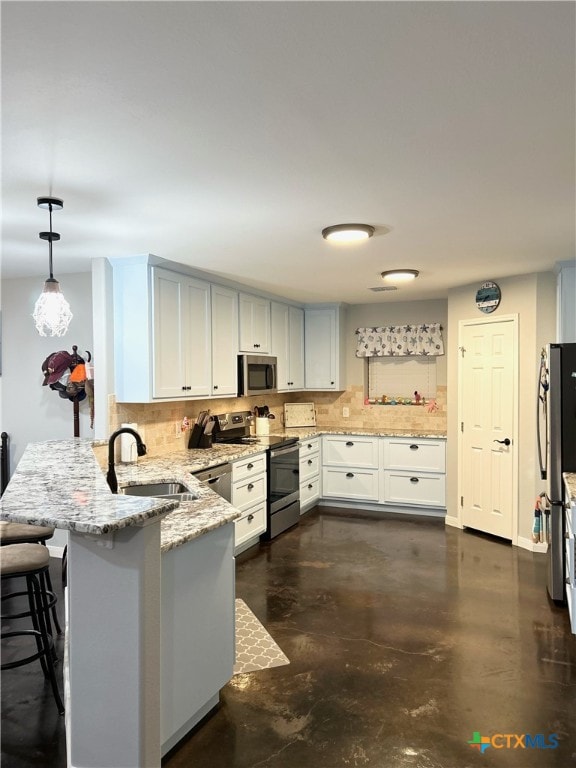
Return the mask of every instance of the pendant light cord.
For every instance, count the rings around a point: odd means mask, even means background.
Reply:
[[[53,278],[53,270],[52,247],[52,203],[48,203],[49,213],[50,228],[49,249],[49,274],[51,281]]]

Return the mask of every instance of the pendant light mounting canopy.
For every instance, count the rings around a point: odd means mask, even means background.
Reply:
[[[322,235],[324,239],[336,242],[349,242],[368,239],[374,235],[375,229],[373,226],[365,224],[340,224],[331,226],[322,229]]]
[[[63,200],[59,198],[51,197],[37,197],[37,206],[46,210],[62,210],[63,206]]]

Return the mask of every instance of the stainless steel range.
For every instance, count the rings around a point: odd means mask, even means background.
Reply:
[[[251,436],[250,429],[253,417],[251,411],[243,411],[216,415],[215,420],[214,441],[219,443],[240,444],[257,444],[267,451],[267,531],[260,537],[264,540],[270,540],[299,522],[300,514],[299,473],[299,455],[298,438],[283,433],[263,436]]]

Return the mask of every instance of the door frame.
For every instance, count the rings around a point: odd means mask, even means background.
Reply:
[[[518,546],[519,492],[518,484],[519,474],[519,346],[519,338],[518,313],[504,315],[499,315],[495,317],[483,317],[467,320],[460,320],[458,330],[458,369],[457,373],[458,389],[458,419],[457,423],[458,441],[458,456],[457,519],[459,528],[463,528],[462,519],[462,507],[460,501],[463,495],[463,434],[460,426],[463,420],[464,390],[462,383],[462,363],[463,329],[473,326],[480,326],[497,323],[511,322],[513,333],[513,388],[514,392],[513,415],[513,431],[512,438],[514,449],[512,460],[512,545]]]

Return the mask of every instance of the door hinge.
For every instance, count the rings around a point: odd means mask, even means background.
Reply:
[[[461,431],[463,434],[464,430],[464,422],[461,422]]]
[[[463,507],[463,496],[461,496],[460,499],[460,506]]]
[[[464,346],[459,346],[459,348],[458,348],[461,353],[461,357],[463,358],[465,354],[466,350]]]

